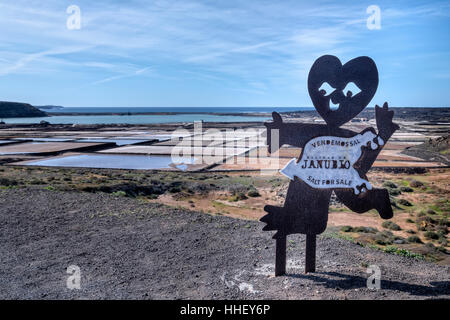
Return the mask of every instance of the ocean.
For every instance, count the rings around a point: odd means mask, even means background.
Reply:
[[[150,107],[152,108],[140,108],[134,107],[118,108],[81,107],[77,108],[49,109],[43,109],[43,111],[61,114],[49,117],[25,118],[6,118],[2,120],[6,123],[16,123],[31,124],[46,121],[52,124],[143,124],[166,123],[190,123],[196,121],[202,120],[206,122],[257,122],[269,120],[271,117],[257,116],[235,115],[220,115],[228,113],[271,113],[272,111],[283,112],[291,112],[301,110],[311,110],[314,108],[284,107],[233,107],[205,108],[201,107],[193,108],[182,107],[166,108]],[[134,114],[126,115],[128,113],[162,113],[164,112],[178,113],[169,115],[155,114]],[[121,113],[125,115],[99,115],[99,113]],[[67,113],[83,113],[86,115],[64,115]]]
[[[57,109],[42,109],[45,111],[56,113],[160,113],[164,112],[181,113],[225,113],[270,113],[274,111],[281,112],[290,112],[302,110],[312,110],[315,108],[295,107],[110,107],[112,108],[104,107],[67,107],[69,108]]]

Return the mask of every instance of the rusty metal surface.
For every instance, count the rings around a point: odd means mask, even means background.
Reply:
[[[378,86],[378,72],[374,61],[368,57],[358,57],[342,65],[338,58],[328,55],[318,58],[311,68],[308,79],[308,89],[313,105],[327,124],[285,123],[277,112],[272,113],[273,121],[265,123],[267,130],[267,140],[269,152],[276,152],[279,145],[288,144],[302,149],[302,154],[298,155],[297,162],[301,159],[308,143],[319,137],[327,137],[327,144],[332,137],[344,145],[347,140],[339,138],[352,138],[369,132],[371,140],[356,146],[360,150],[354,150],[347,153],[358,152],[358,158],[348,169],[355,170],[364,184],[353,188],[345,188],[328,185],[328,179],[320,188],[313,185],[299,174],[300,164],[291,163],[291,169],[298,175],[292,175],[285,202],[283,207],[268,205],[263,209],[268,213],[259,220],[266,223],[264,231],[276,231],[273,237],[282,244],[288,234],[301,233],[307,235],[307,261],[305,271],[315,271],[315,236],[323,232],[327,225],[329,204],[332,191],[336,192],[337,198],[353,211],[362,213],[375,208],[383,219],[390,219],[393,215],[387,190],[372,188],[368,182],[366,174],[389,139],[399,127],[392,120],[394,115],[385,102],[383,107],[375,106],[375,115],[378,132],[373,128],[368,128],[359,133],[339,127],[355,117],[368,105],[375,93]],[[323,174],[322,163],[319,169],[312,163],[309,169]],[[272,144],[274,132],[280,136],[277,145]],[[283,257],[277,257],[278,270],[284,270],[279,264]],[[328,152],[324,151],[323,159],[332,152],[331,144]],[[356,88],[355,92],[350,91],[349,87]],[[337,105],[336,109],[329,108],[332,105]],[[308,166],[306,161],[303,167]]]

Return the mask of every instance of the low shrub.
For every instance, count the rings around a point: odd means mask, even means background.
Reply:
[[[384,249],[383,250],[384,252],[402,256],[410,258],[414,258],[423,260],[426,258],[422,255],[417,253],[414,253],[410,251],[405,249],[401,249],[394,246],[388,246]]]
[[[390,196],[397,196],[401,194],[401,191],[399,189],[393,188],[387,188],[387,190]]]
[[[391,221],[386,221],[382,223],[382,227],[388,229],[396,231],[401,230],[400,226],[395,223]]]
[[[176,186],[172,187],[168,190],[170,193],[178,193],[182,191],[180,187]]]
[[[18,185],[18,182],[15,180],[10,179],[6,178],[0,178],[0,185],[5,186],[14,186]]]
[[[425,231],[424,237],[428,239],[432,239],[435,240],[439,239],[439,235],[435,232],[431,231],[427,231],[426,233]]]
[[[391,181],[387,181],[383,183],[383,186],[389,188],[393,188],[393,189],[397,188],[397,185],[393,182]]]
[[[259,197],[261,196],[259,192],[256,190],[251,190],[246,194],[250,197]]]
[[[229,200],[234,202],[242,200],[245,200],[249,198],[243,193],[242,192],[235,194],[232,196],[231,196]]]
[[[409,243],[422,243],[421,239],[417,236],[411,236],[406,239]]]
[[[396,201],[395,200],[392,196],[388,197],[390,198],[390,203],[393,207],[398,208],[399,208]]]
[[[353,228],[350,226],[344,226],[339,229],[343,232],[353,232]]]
[[[375,234],[379,231],[375,228],[371,227],[357,227],[353,228],[354,233],[355,232],[364,233],[371,233]]]
[[[423,186],[425,185],[421,182],[416,180],[412,180],[409,185],[411,186],[409,187],[418,188]]]
[[[111,193],[111,194],[118,197],[123,197],[127,196],[127,193],[123,191],[118,191]]]
[[[413,204],[407,200],[405,199],[399,199],[398,202],[400,205],[407,206],[412,206]]]
[[[394,235],[391,232],[387,231],[382,231],[384,232],[380,232],[376,233],[374,239],[375,243],[379,244],[380,245],[388,245],[392,244],[395,239]]]

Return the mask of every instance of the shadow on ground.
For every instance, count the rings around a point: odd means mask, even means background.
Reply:
[[[306,279],[317,282],[319,283],[327,288],[337,288],[345,290],[363,288],[367,288],[367,278],[358,276],[333,272],[318,272],[314,274],[287,274],[286,276],[295,278]],[[420,285],[400,282],[398,281],[386,280],[381,278],[381,289],[386,290],[400,291],[416,295],[425,296],[433,296],[447,294],[450,290],[450,281],[437,281],[429,282],[430,286]],[[340,279],[332,279],[328,277],[336,277]]]

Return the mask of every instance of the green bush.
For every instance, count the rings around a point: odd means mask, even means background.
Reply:
[[[421,182],[416,180],[412,180],[410,183],[410,187],[417,188],[422,187],[424,184]]]
[[[439,235],[435,232],[431,231],[426,231],[428,232],[425,232],[424,236],[426,237],[424,238],[436,240],[439,239]]]
[[[260,195],[258,191],[256,190],[251,190],[246,194],[250,197],[260,197]]]
[[[391,221],[386,221],[382,223],[382,227],[388,229],[396,231],[401,230],[400,226],[395,223]]]
[[[350,226],[344,226],[339,229],[343,232],[353,232],[353,228]]]
[[[379,231],[375,228],[371,227],[357,227],[353,228],[354,233],[355,232],[364,233],[371,233],[375,234]]]
[[[417,236],[411,236],[407,238],[407,241],[410,243],[422,243],[421,239]]]
[[[127,196],[127,193],[124,191],[117,191],[112,193],[110,193],[114,196],[123,197]]]
[[[390,197],[390,203],[393,207],[398,208],[399,208],[396,201],[395,200],[391,195]]]
[[[19,183],[15,180],[13,180],[6,178],[0,178],[0,185],[7,186],[14,186],[18,184]]]
[[[387,190],[390,196],[397,196],[401,194],[401,191],[399,189],[393,188],[387,188]]]
[[[412,206],[412,202],[411,204],[408,200],[404,199],[398,199],[398,203],[401,205],[406,206]]]
[[[232,196],[231,196],[229,200],[234,202],[242,200],[245,200],[249,198],[243,193],[241,192],[236,194]]]
[[[171,193],[178,193],[182,191],[180,187],[176,186],[172,187],[169,189],[170,194]]]
[[[392,244],[395,239],[394,235],[389,231],[384,231],[376,233],[374,238],[375,242],[376,243],[380,245],[387,245]]]
[[[401,188],[400,186],[400,191],[403,192],[411,192],[415,191],[411,188],[406,186],[402,186]]]
[[[397,188],[397,185],[391,181],[387,181],[383,183],[383,186],[389,188],[393,188],[393,189]]]
[[[384,249],[383,250],[384,252],[398,255],[403,256],[410,258],[414,258],[423,260],[425,257],[423,255],[411,252],[411,251],[405,249],[401,249],[394,246],[388,246]]]

